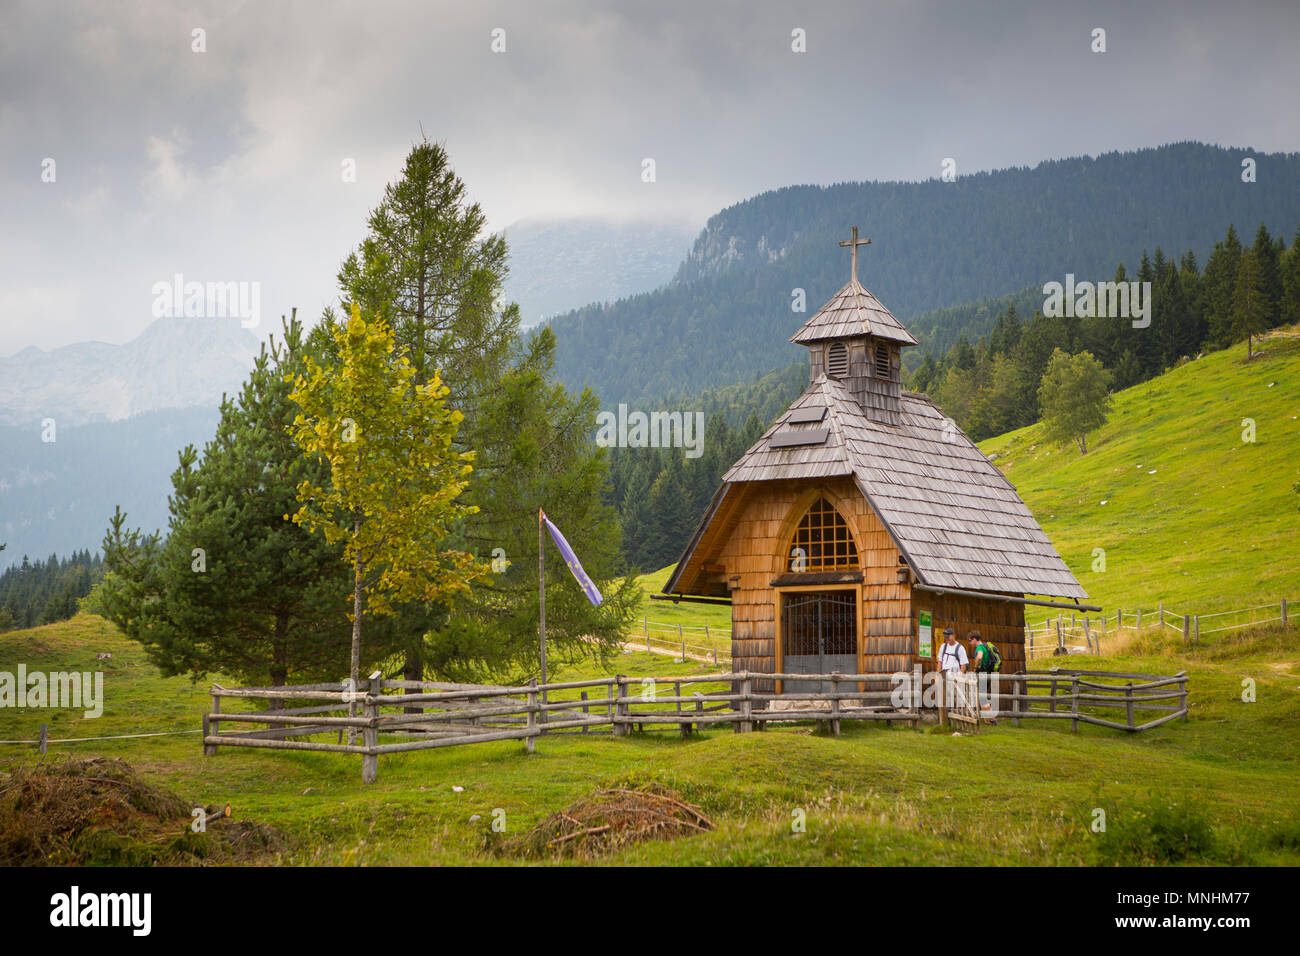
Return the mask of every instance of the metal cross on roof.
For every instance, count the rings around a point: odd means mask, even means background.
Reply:
[[[856,272],[858,256],[858,246],[868,244],[872,241],[868,238],[864,239],[858,239],[859,231],[856,225],[852,227],[852,236],[850,240],[842,241],[838,242],[840,247],[851,246],[851,272],[852,280],[856,282],[857,278]]]

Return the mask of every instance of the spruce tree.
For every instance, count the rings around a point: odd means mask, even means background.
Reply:
[[[1252,358],[1253,337],[1268,329],[1268,305],[1267,288],[1263,271],[1253,249],[1243,251],[1239,264],[1234,288],[1231,333],[1234,340],[1245,339],[1247,347],[1247,361]]]

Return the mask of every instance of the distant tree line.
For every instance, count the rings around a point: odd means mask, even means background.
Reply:
[[[1134,329],[1131,316],[1045,316],[1041,308],[1026,322],[1013,305],[998,315],[992,331],[974,345],[963,335],[940,357],[927,353],[909,378],[909,388],[926,393],[976,441],[1039,421],[1041,413],[1039,390],[1053,352],[1058,348],[1070,355],[1089,351],[1109,372],[1114,389],[1123,389],[1160,374],[1186,357],[1244,342],[1248,359],[1254,336],[1300,318],[1300,229],[1289,249],[1283,237],[1275,237],[1261,224],[1250,247],[1242,244],[1233,225],[1215,246],[1203,270],[1190,250],[1175,261],[1157,247],[1153,257],[1145,253],[1133,276],[1120,263],[1113,281],[1151,282],[1150,326]]]
[[[20,564],[13,565],[0,574],[0,631],[33,627],[67,619],[78,613],[78,601],[88,595],[103,573],[102,556],[83,549],[64,559],[52,554],[47,560],[32,562],[25,556]]]

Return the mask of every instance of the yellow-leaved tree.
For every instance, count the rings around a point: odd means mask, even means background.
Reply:
[[[321,530],[330,542],[345,541],[345,555],[354,572],[350,673],[353,689],[358,687],[363,613],[392,614],[395,601],[450,601],[489,569],[469,553],[438,548],[448,537],[449,526],[477,510],[457,501],[472,470],[473,452],[456,452],[453,443],[462,415],[446,405],[447,389],[436,374],[419,384],[409,360],[395,351],[392,329],[379,317],[365,320],[354,305],[349,322],[333,328],[338,364],[325,367],[308,358],[305,373],[295,377],[292,399],[301,408],[289,430],[304,452],[322,456],[331,468],[328,488],[303,481],[296,491],[301,506],[291,519],[309,528]]]

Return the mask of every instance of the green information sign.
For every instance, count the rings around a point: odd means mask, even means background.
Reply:
[[[918,657],[928,659],[932,657],[932,613],[928,611],[919,611]]]

